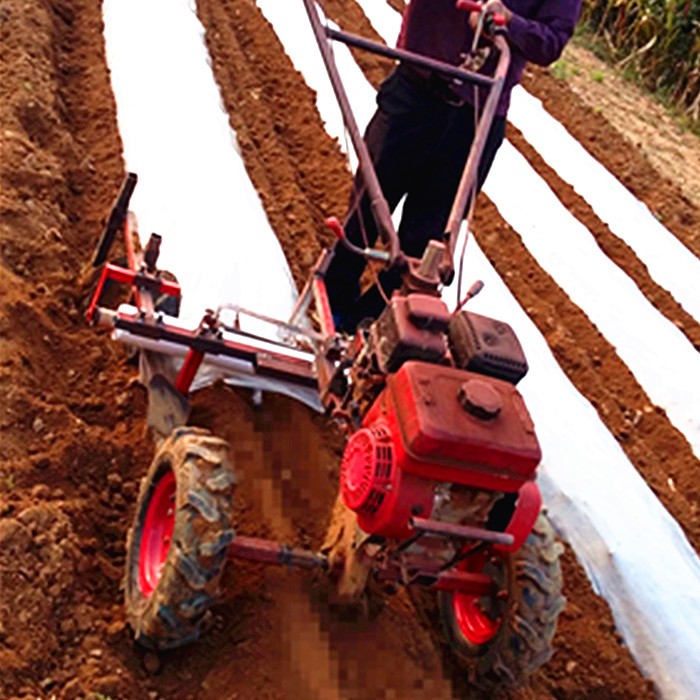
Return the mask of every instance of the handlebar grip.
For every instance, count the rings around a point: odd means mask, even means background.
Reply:
[[[457,9],[469,12],[481,12],[483,8],[482,3],[474,0],[457,0],[456,7],[457,5]]]
[[[456,5],[457,9],[469,12],[482,12],[484,7],[482,3],[474,0],[457,0]],[[491,14],[491,16],[495,25],[500,26],[506,26],[506,17],[499,13]]]
[[[341,241],[345,241],[345,232],[343,227],[337,217],[332,216],[327,218],[325,222],[328,227],[335,236]]]

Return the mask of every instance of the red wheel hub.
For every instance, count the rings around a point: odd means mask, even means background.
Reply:
[[[466,639],[473,645],[482,645],[490,641],[498,632],[502,623],[502,617],[494,615],[489,608],[494,606],[495,601],[487,597],[467,593],[455,592],[453,596],[454,613],[457,626]],[[473,573],[484,573],[492,555],[491,551],[483,551],[470,556],[457,566],[458,570]]]
[[[170,547],[175,520],[175,507],[176,485],[175,476],[172,470],[167,470],[162,476],[158,482],[149,501],[141,532],[141,538],[139,552],[139,586],[142,594],[146,597],[150,596],[158,585]]]

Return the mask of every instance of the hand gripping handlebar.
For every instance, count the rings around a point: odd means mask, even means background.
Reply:
[[[471,12],[481,13],[485,11],[485,6],[483,3],[472,0],[457,0],[456,5],[458,9]],[[494,24],[498,26],[505,26],[506,22],[505,16],[499,13],[491,13]]]

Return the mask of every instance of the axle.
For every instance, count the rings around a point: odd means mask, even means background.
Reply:
[[[498,592],[493,580],[487,574],[462,572],[453,568],[443,571],[427,569],[418,569],[407,574],[400,566],[392,562],[379,568],[375,574],[378,580],[387,583],[420,585],[438,590],[458,592],[478,596],[494,595]],[[227,552],[229,559],[243,559],[256,562],[308,569],[319,569],[329,572],[330,564],[328,557],[324,554],[290,546],[275,541],[252,537],[236,536],[229,546]]]

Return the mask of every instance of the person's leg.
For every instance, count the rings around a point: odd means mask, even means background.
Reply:
[[[401,222],[398,230],[402,251],[413,258],[421,256],[429,240],[442,238],[447,219],[473,136],[472,123],[462,109],[443,103],[439,105],[440,129],[433,131],[433,141],[425,147],[421,169],[412,180],[404,203]],[[368,289],[362,296],[355,307],[356,321],[366,318],[377,318],[385,306],[386,300],[402,283],[401,275],[395,270],[386,270],[379,274],[379,282]]]
[[[404,252],[411,257],[420,257],[431,239],[442,239],[475,134],[473,109],[469,104],[453,110],[446,116],[443,135],[427,159],[421,172],[421,177],[407,194],[399,232]],[[504,137],[505,121],[504,117],[496,117],[492,123],[482,152],[477,174],[477,193],[480,191]]]
[[[444,116],[444,128],[425,161],[420,177],[406,195],[399,232],[403,250],[407,256],[421,257],[429,240],[442,240],[448,218],[474,136],[474,124],[472,112],[465,107],[447,107]]]
[[[474,136],[474,124],[472,106],[458,108],[446,107],[444,114],[444,130],[430,151],[426,151],[421,170],[412,182],[405,200],[399,234],[402,249],[405,254],[412,257],[421,257],[430,239],[442,240],[443,235]],[[353,324],[365,318],[377,318],[386,305],[386,301],[396,289],[400,288],[403,280],[397,270],[387,270],[379,274],[379,282],[368,289],[358,301],[354,308]],[[481,188],[504,136],[505,118],[497,117],[492,124],[480,161],[477,177],[477,193]]]
[[[394,72],[383,84],[378,95],[379,108],[368,125],[365,138],[385,199],[392,211],[410,187],[412,181],[420,170],[430,138],[425,135],[436,128],[435,102],[400,75]],[[356,306],[360,291],[359,281],[366,264],[365,259],[351,252],[341,244],[336,244],[334,257],[326,275],[326,283],[332,310],[338,319],[356,317]],[[345,224],[345,233],[349,240],[360,247],[374,246],[378,234],[367,196],[357,197],[363,190],[362,175],[357,173],[348,214]],[[347,321],[351,331],[355,321]]]

